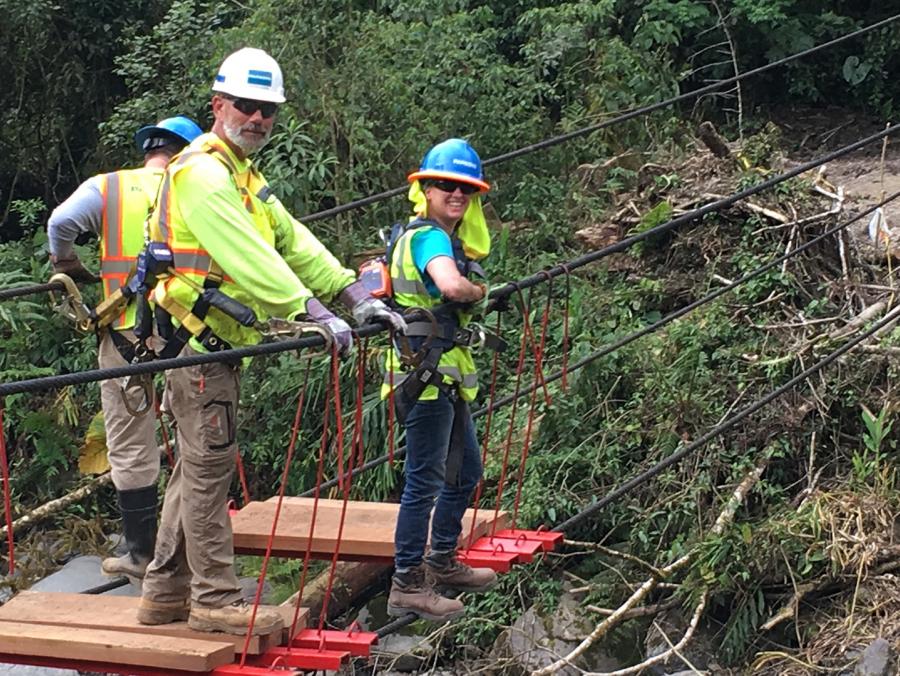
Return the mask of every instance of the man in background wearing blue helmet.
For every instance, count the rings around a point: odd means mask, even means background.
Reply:
[[[464,329],[488,297],[484,272],[476,262],[489,254],[490,239],[479,196],[491,187],[483,180],[480,157],[464,139],[450,139],[433,147],[425,156],[419,170],[409,175],[409,195],[416,216],[391,237],[389,266],[394,302],[401,307],[417,307],[432,310],[440,328],[436,336],[431,321],[409,323],[406,334],[411,353],[420,350],[429,341],[422,363],[413,370],[402,368],[397,352],[388,353],[382,396],[387,396],[394,384],[398,416],[406,431],[405,481],[395,534],[395,571],[388,603],[388,613],[397,616],[411,612],[431,621],[444,621],[460,617],[465,610],[461,601],[440,596],[438,589],[480,592],[496,584],[496,574],[487,568],[473,568],[457,560],[456,553],[462,529],[462,519],[483,470],[469,404],[478,393],[477,372]],[[431,517],[431,550],[425,556]],[[436,309],[450,300],[451,308]]]
[[[84,267],[75,252],[73,244],[85,236],[100,236],[102,293],[106,299],[124,284],[144,243],[144,223],[153,205],[165,166],[172,157],[201,133],[199,126],[188,117],[176,116],[140,129],[135,135],[136,148],[144,154],[143,167],[95,175],[79,186],[73,194],[53,211],[48,222],[48,235],[53,269],[81,282],[96,281],[96,277]],[[106,558],[101,564],[104,574],[142,578],[153,555],[157,525],[158,479],[160,458],[156,437],[154,416],[145,414],[137,416],[128,410],[125,399],[131,402],[131,410],[154,403],[142,401],[146,395],[138,383],[123,388],[119,379],[100,381],[101,399],[112,480],[117,492],[127,550],[123,556]],[[99,366],[105,368],[124,366],[133,359],[135,306],[133,302],[99,337]]]

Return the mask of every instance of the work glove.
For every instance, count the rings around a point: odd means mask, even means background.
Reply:
[[[306,318],[326,328],[333,337],[340,356],[344,358],[348,357],[352,351],[353,343],[352,329],[346,322],[332,313],[317,298],[312,298],[307,301]]]
[[[69,258],[58,258],[55,256],[51,256],[51,262],[54,273],[60,273],[65,274],[70,277],[73,281],[81,283],[95,283],[99,281],[98,277],[85,268],[79,258],[74,254]]]
[[[488,305],[490,301],[489,297],[490,287],[486,281],[474,281],[473,283],[481,288],[483,292],[481,299],[474,301],[470,304],[470,311],[474,318],[482,318],[485,316]]]
[[[396,333],[405,334],[407,325],[401,314],[390,309],[384,302],[371,296],[362,284],[358,282],[354,282],[343,290],[339,297],[340,301],[349,309],[358,327],[373,321],[387,323]]]

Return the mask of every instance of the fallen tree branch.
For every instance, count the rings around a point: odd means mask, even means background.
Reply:
[[[679,599],[671,598],[663,602],[651,605],[634,608],[623,614],[622,621],[643,617],[652,616],[673,608],[679,604]],[[593,605],[586,605],[586,609],[592,612],[602,615],[611,615],[616,611],[612,609],[601,608]]]
[[[47,502],[12,522],[13,534],[24,528],[32,526],[41,521],[88,497],[107,484],[111,483],[111,474],[107,472],[93,479],[88,483],[59,498]],[[0,530],[0,536],[5,536],[8,528],[4,525]]]
[[[659,570],[641,584],[626,601],[595,627],[593,631],[567,655],[547,666],[531,672],[530,676],[547,676],[556,672],[566,666],[573,666],[572,661],[578,658],[592,645],[606,634],[615,626],[626,618],[626,614],[630,612],[653,591],[661,581],[691,563],[698,550],[697,546],[674,562]],[[719,536],[732,521],[737,510],[751,489],[758,481],[769,462],[770,456],[767,452],[756,466],[748,472],[733,493],[723,508],[709,532],[712,536]],[[707,587],[703,592],[687,632],[675,648],[679,651],[691,638],[707,601],[709,591]],[[596,673],[591,676],[622,676],[635,673],[647,667],[647,662],[626,669],[606,674]]]
[[[563,545],[593,550],[613,558],[616,558],[634,563],[649,570],[653,573],[658,575],[662,572],[651,564],[633,555],[610,548],[597,543],[578,541],[566,539]]]

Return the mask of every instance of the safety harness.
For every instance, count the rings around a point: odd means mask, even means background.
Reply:
[[[434,385],[452,400],[457,400],[457,384],[445,383],[439,368],[441,358],[446,351],[458,346],[476,350],[485,348],[500,352],[506,349],[506,342],[474,322],[462,327],[458,312],[461,307],[459,303],[447,303],[434,310],[417,307],[401,307],[391,296],[386,299],[393,308],[403,312],[409,319],[405,335],[395,336],[394,341],[401,367],[408,375],[398,387],[401,394],[396,403],[398,417],[401,423],[428,385]],[[384,258],[386,265],[390,266],[397,244],[401,237],[410,231],[425,227],[441,227],[436,221],[425,218],[417,218],[411,221],[393,224],[388,239]],[[455,234],[451,236],[454,258],[460,274],[467,278],[472,273],[486,279],[486,274],[479,264],[466,256],[461,241]]]

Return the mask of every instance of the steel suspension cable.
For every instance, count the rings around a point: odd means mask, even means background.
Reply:
[[[815,159],[751,187],[697,208],[660,225],[624,239],[612,245],[589,252],[566,262],[541,271],[516,282],[511,282],[491,291],[490,297],[495,301],[507,297],[518,290],[531,287],[624,250],[641,241],[673,230],[707,214],[724,209],[748,197],[755,195],[819,166],[850,153],[898,131],[900,127],[890,127]],[[98,381],[107,379],[160,372],[170,369],[321,346],[325,343],[319,335],[237,348],[225,351],[162,359],[124,366],[56,375],[0,384],[0,396]],[[368,337],[385,331],[383,326],[369,324],[356,330],[356,336]]]
[[[900,18],[898,14],[847,34],[743,73],[670,98],[663,101],[622,112],[607,120],[541,141],[485,160],[484,165],[498,164],[584,136],[657,111],[675,104],[701,96],[805,57],[886,26]],[[309,223],[335,216],[348,211],[364,207],[403,194],[408,190],[408,186],[401,186],[311,214],[299,219],[303,222]]]
[[[794,388],[875,334],[900,316],[900,306],[897,306],[869,328],[847,342],[764,397],[745,407],[692,442],[679,448],[666,458],[645,471],[622,484],[602,498],[553,528],[554,532],[565,532],[656,476],[667,468],[675,464],[710,441],[726,432],[751,415]]]
[[[549,383],[564,379],[567,374],[580,369],[599,359],[612,353],[638,339],[654,332],[701,306],[709,303],[734,289],[760,276],[864,218],[874,213],[880,208],[900,198],[900,190],[852,218],[829,229],[802,245],[768,262],[726,285],[711,292],[691,303],[668,314],[657,321],[607,344],[573,363],[564,365],[564,368],[545,377],[544,382]],[[512,402],[517,395],[506,395],[490,405],[475,410],[472,415],[476,419]],[[370,461],[355,471],[364,472],[376,468],[388,460],[386,455]],[[541,386],[538,382],[534,382],[523,391],[519,393],[519,397],[525,396]],[[394,457],[402,459],[405,455],[405,446],[394,450]],[[333,479],[324,483],[323,488],[329,488],[337,484]],[[304,496],[311,494],[307,491]]]

